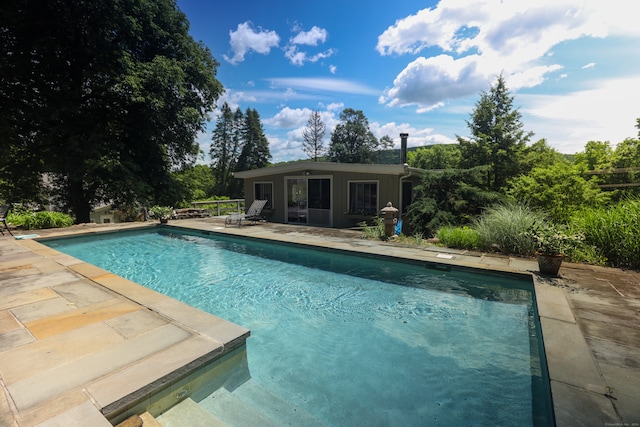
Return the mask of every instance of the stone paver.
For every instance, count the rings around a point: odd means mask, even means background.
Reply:
[[[47,426],[88,426],[111,425],[105,416],[106,411],[113,416],[113,423],[128,415],[119,402],[131,402],[152,383],[169,385],[189,375],[224,352],[242,344],[249,334],[248,330],[183,304],[175,317],[170,311],[172,304],[161,305],[163,300],[174,300],[49,248],[36,241],[16,241],[4,236],[0,241],[0,412],[0,425],[18,427]],[[194,322],[183,321],[190,318],[198,320],[199,324],[208,325],[207,331],[198,331]]]

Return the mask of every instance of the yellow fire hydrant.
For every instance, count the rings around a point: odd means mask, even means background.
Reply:
[[[385,229],[385,237],[391,237],[395,235],[395,229],[397,222],[396,216],[398,212],[398,209],[394,207],[391,202],[388,202],[386,207],[380,210],[383,216],[383,220]]]

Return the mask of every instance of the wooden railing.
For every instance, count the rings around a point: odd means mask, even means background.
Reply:
[[[244,199],[233,199],[229,200],[216,200],[206,201],[192,202],[191,205],[195,208],[205,208],[210,211],[212,215],[219,216],[226,215],[230,213],[240,213],[244,212],[245,203]],[[215,205],[215,207],[210,207],[211,205]]]

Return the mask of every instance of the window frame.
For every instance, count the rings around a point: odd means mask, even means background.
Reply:
[[[379,180],[347,180],[347,208],[348,214],[354,215],[377,215],[379,212]],[[357,198],[358,187],[362,185],[362,196],[365,200],[368,196],[370,199],[372,195],[375,197],[375,201],[368,206],[364,206],[359,209],[357,200],[355,201],[356,207],[352,206],[352,186],[356,185],[356,196]],[[365,194],[365,186],[370,186],[375,185],[375,192],[369,191],[370,194]],[[363,199],[363,206],[366,202]]]

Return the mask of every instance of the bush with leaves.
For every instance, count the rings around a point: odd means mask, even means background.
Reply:
[[[8,213],[7,222],[11,223],[17,227],[26,230],[41,229],[70,227],[74,222],[72,217],[66,214],[58,212],[43,211],[37,212],[31,212],[19,211],[19,212]]]
[[[460,227],[450,226],[446,226],[439,229],[436,235],[439,241],[447,247],[472,250],[482,247],[482,239],[478,231],[473,228],[466,226]]]
[[[510,181],[507,194],[512,200],[524,203],[534,208],[546,211],[555,222],[567,222],[574,211],[583,207],[595,207],[604,206],[610,197],[608,193],[602,192],[597,186],[596,178],[585,179],[582,172],[578,167],[572,166],[565,162],[558,162],[550,166],[533,168],[528,175],[522,175]]]
[[[484,207],[491,205],[501,200],[502,196],[498,193],[484,190],[483,185],[487,170],[485,166],[461,170],[447,170],[440,172],[427,172],[424,176],[420,185],[414,188],[414,200],[408,209],[410,227],[414,232],[423,234],[425,236],[433,236],[438,229],[447,225],[461,225],[468,224],[472,217],[479,215]]]

